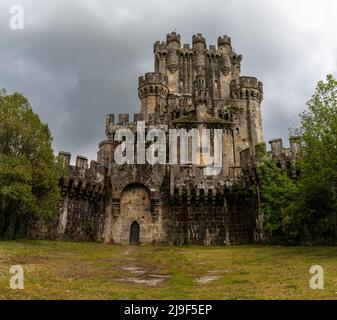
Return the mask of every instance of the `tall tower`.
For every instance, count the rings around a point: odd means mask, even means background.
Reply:
[[[243,111],[238,117],[239,126],[237,127],[244,132],[244,138],[248,143],[253,155],[255,151],[255,146],[263,142],[263,130],[262,126],[261,103],[263,99],[263,84],[254,77],[241,76],[238,80],[233,80],[231,84],[231,90],[232,98],[236,100],[236,105]]]
[[[179,89],[180,81],[180,74],[179,70],[180,58],[180,35],[175,33],[176,32],[171,32],[173,33],[167,35],[167,38],[166,43],[168,52],[167,55],[167,73],[166,73],[168,80],[168,86],[171,92],[176,92],[176,93],[180,92],[180,87]]]
[[[227,166],[240,167],[240,152],[249,147],[253,156],[255,146],[263,141],[263,133],[260,107],[263,97],[263,84],[255,78],[240,75],[242,57],[233,50],[231,43],[231,38],[226,35],[218,36],[217,45],[207,45],[205,38],[200,32],[192,36],[192,45],[186,44],[181,44],[181,36],[175,32],[166,35],[166,41],[158,41],[154,44],[155,68],[155,73],[149,73],[139,79],[139,96],[141,100],[141,112],[146,122],[163,123],[173,127],[178,123],[180,127],[188,127],[193,123],[199,128],[220,127],[225,131],[224,147]]]
[[[193,92],[195,104],[196,112],[196,116],[197,120],[201,122],[207,120],[208,114],[207,106],[208,88],[206,81],[206,41],[202,34],[198,33],[192,37],[193,51],[193,66],[195,79],[193,83]]]
[[[144,77],[143,76],[139,77],[138,93],[141,101],[141,115],[144,121],[148,123],[157,123],[163,118],[166,108],[167,99],[169,91],[167,84],[167,77],[160,73],[146,73]]]
[[[231,38],[225,35],[218,38],[219,63],[220,77],[221,99],[229,99],[230,95],[230,83],[233,78],[232,69],[233,69],[232,64],[231,57],[232,55]]]

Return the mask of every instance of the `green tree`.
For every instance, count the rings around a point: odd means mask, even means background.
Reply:
[[[0,93],[0,237],[4,239],[23,237],[28,237],[29,228],[36,219],[51,218],[56,214],[56,206],[59,196],[59,192],[57,184],[58,168],[51,146],[52,138],[48,126],[40,121],[38,115],[34,113],[27,99],[20,94],[16,93],[9,95],[3,89]]]
[[[260,228],[264,238],[270,241],[275,241],[282,242],[286,241],[283,229],[284,222],[287,218],[287,214],[286,210],[296,199],[298,192],[297,184],[288,176],[286,172],[280,169],[273,158],[272,160],[267,154],[261,154],[259,163],[258,163],[256,171],[259,183],[254,188],[259,197],[260,203],[259,213],[263,218],[263,224]]]
[[[301,138],[302,142],[301,153],[301,176],[299,197],[288,209],[288,220],[285,226],[285,230],[291,240],[312,243],[329,244],[333,245],[337,243],[337,132],[337,82],[332,75],[327,75],[326,82],[320,81],[314,94],[307,104],[308,108],[305,112],[301,114]]]

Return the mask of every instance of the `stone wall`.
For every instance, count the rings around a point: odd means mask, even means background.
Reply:
[[[255,239],[256,213],[255,203],[252,196],[247,197],[236,193],[227,199],[225,204],[199,204],[189,205],[185,204],[179,205],[172,205],[171,214],[172,223],[169,241],[179,245],[186,244],[211,245],[228,245],[253,243]]]
[[[104,201],[102,199],[98,201],[91,201],[87,199],[70,198],[67,196],[63,198],[60,204],[59,211],[59,221],[57,231],[57,238],[63,240],[88,241],[102,241],[104,229],[105,211]]]

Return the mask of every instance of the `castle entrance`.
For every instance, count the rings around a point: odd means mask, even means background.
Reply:
[[[130,245],[137,246],[139,245],[139,241],[140,227],[138,223],[139,222],[134,221],[131,226],[130,229]]]
[[[120,214],[115,225],[116,230],[115,233],[115,241],[123,244],[138,245],[141,243],[150,243],[153,239],[153,223],[151,215],[151,206],[150,191],[142,184],[136,182],[125,187],[121,194],[120,205]]]

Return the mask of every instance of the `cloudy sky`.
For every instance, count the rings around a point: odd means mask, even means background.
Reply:
[[[216,44],[217,36],[225,34],[231,36],[234,49],[243,55],[242,74],[256,77],[264,83],[263,121],[265,140],[281,137],[287,138],[289,127],[298,125],[298,114],[304,110],[306,102],[312,94],[317,82],[330,73],[337,75],[337,0],[331,0],[211,0],[207,1],[191,0],[137,0],[133,1],[123,0],[0,0],[0,86],[11,92],[18,91],[26,96],[43,121],[48,123],[54,137],[54,152],[62,150],[84,155],[95,160],[99,141],[104,140],[104,123],[106,113],[133,113],[138,111],[137,81],[138,76],[153,70],[153,43],[157,40],[164,40],[167,33],[175,29],[182,35],[182,42],[190,43],[193,33],[203,33],[209,44]],[[9,7],[16,4],[23,5],[25,16],[24,30],[14,30],[9,29]]]

